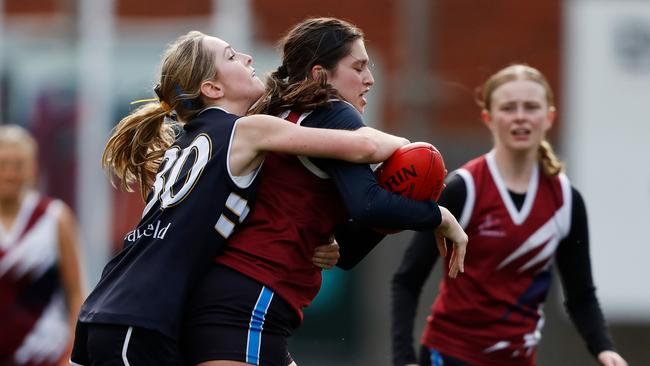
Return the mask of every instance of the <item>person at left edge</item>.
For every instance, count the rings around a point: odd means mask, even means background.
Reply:
[[[0,366],[60,366],[68,363],[72,341],[72,331],[82,299],[82,288],[77,249],[77,227],[71,209],[63,202],[38,193],[34,188],[37,166],[37,144],[28,131],[18,125],[0,125]]]
[[[258,115],[241,117],[263,93],[264,86],[254,73],[251,56],[237,52],[224,40],[193,31],[181,37],[169,47],[163,59],[160,83],[155,89],[159,100],[142,106],[119,123],[105,148],[104,163],[114,171],[124,184],[137,183],[147,200],[140,224],[124,237],[124,249],[105,266],[99,283],[81,307],[71,362],[76,365],[182,365],[177,339],[187,294],[232,233],[248,214],[255,195],[257,176],[266,151],[339,158],[354,161],[379,161],[387,157],[406,140],[369,129],[338,131],[300,127],[275,117]],[[183,131],[174,141],[174,130],[164,120],[173,111]]]

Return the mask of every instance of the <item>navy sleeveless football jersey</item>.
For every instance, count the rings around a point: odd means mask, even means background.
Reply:
[[[166,151],[159,168],[152,191],[149,195],[141,220],[136,228],[124,236],[124,247],[104,268],[100,281],[82,306],[79,317],[80,322],[128,325],[152,329],[177,339],[183,314],[183,305],[190,289],[221,249],[229,236],[248,214],[255,191],[257,171],[248,176],[248,182],[234,182],[227,162],[231,141],[238,117],[218,108],[208,108],[184,126],[184,130],[171,148]]]

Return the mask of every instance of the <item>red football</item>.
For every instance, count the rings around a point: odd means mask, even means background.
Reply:
[[[387,190],[415,200],[437,200],[444,186],[444,180],[446,172],[443,158],[439,151],[432,145],[424,142],[416,142],[405,145],[397,150],[376,169],[375,173],[379,184]],[[401,230],[376,228],[376,231],[386,234],[396,233]]]
[[[397,150],[384,162],[377,168],[376,173],[379,184],[384,188],[390,191],[415,200],[437,200],[444,186],[445,170],[445,165],[441,154],[432,144],[421,142],[416,142],[405,145]]]

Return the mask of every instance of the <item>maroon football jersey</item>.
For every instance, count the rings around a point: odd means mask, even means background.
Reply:
[[[15,365],[36,366],[58,365],[70,340],[70,333],[65,295],[59,276],[59,251],[58,247],[59,217],[63,205],[60,201],[41,196],[33,191],[29,191],[22,200],[18,214],[11,228],[0,227],[0,365],[9,366]]]
[[[553,177],[546,176],[535,166],[522,207],[518,211],[500,175],[491,152],[468,163],[456,172],[466,182],[467,198],[459,221],[469,236],[468,250],[465,260],[465,273],[456,280],[444,277],[422,340],[424,344],[445,354],[465,360],[474,365],[533,365],[536,347],[539,342],[544,319],[541,307],[551,282],[550,268],[559,242],[568,235],[571,222],[571,190],[569,181],[564,174]]]
[[[217,263],[230,267],[270,288],[291,305],[302,319],[302,308],[308,306],[321,288],[321,270],[311,262],[316,246],[328,243],[336,225],[345,222],[347,216],[344,204],[333,181],[322,171],[305,158],[284,154],[268,153],[262,166],[263,172],[260,177],[257,199],[254,206],[239,230],[230,239],[222,254],[216,259]],[[300,116],[292,113],[287,119],[295,123],[303,120],[308,114]]]

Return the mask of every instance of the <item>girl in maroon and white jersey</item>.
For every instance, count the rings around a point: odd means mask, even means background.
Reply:
[[[71,209],[62,201],[41,195],[34,190],[37,166],[36,142],[26,130],[16,125],[2,125],[0,129],[0,366],[44,366],[67,365],[72,344],[72,331],[82,299],[82,288],[78,261],[76,224]]]
[[[494,144],[492,151],[469,162],[451,174],[439,203],[448,207],[467,232],[471,249],[466,258],[465,273],[453,282],[444,277],[423,337],[418,365],[477,366],[530,366],[536,364],[536,351],[544,321],[542,309],[551,281],[551,268],[556,264],[564,286],[567,310],[591,352],[603,366],[623,366],[627,363],[614,351],[596,295],[591,273],[586,210],[582,197],[571,185],[545,137],[556,117],[552,92],[546,79],[537,69],[524,65],[512,65],[501,70],[488,79],[484,86],[480,104],[482,120],[492,133]],[[392,339],[394,366],[415,365],[416,359],[412,344],[413,320],[421,289],[438,256],[426,243],[432,237],[432,232],[420,232],[413,239],[393,280]]]

